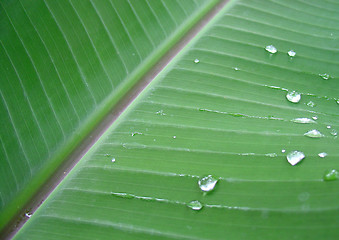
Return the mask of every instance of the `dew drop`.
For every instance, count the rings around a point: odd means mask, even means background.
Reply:
[[[325,80],[328,80],[330,77],[330,75],[326,73],[322,74],[319,74],[319,76]]]
[[[279,156],[275,153],[268,153],[266,154],[264,155],[266,156],[271,157],[275,157]]]
[[[303,152],[297,151],[293,151],[287,154],[287,159],[289,163],[293,166],[295,165],[305,158],[305,156]]]
[[[320,138],[325,136],[322,134],[322,133],[315,129],[314,129],[312,130],[311,130],[305,133],[304,136],[306,136],[312,138]]]
[[[337,180],[339,176],[339,174],[337,170],[333,169],[332,170],[326,171],[323,178],[324,181],[330,181]]]
[[[29,212],[26,212],[25,215],[28,219],[29,218],[33,215]]]
[[[281,152],[284,153],[287,151],[284,149],[282,149]]]
[[[313,101],[309,101],[306,105],[310,107],[315,107],[316,105]]]
[[[173,139],[176,139],[176,136],[173,136]]]
[[[132,134],[130,135],[134,136],[138,135],[142,135],[142,133],[140,132],[132,132]]]
[[[328,129],[331,129],[331,126],[329,125],[325,127]]]
[[[196,62],[196,64],[200,62],[200,60],[199,59],[195,59],[194,62],[195,64]]]
[[[237,67],[233,67],[233,68],[235,71],[239,71],[241,69]]]
[[[160,110],[155,113],[158,115],[162,115],[163,116],[167,114],[162,111],[164,110]]]
[[[203,205],[198,201],[196,200],[194,200],[192,201],[188,203],[187,202],[187,206],[193,210],[194,210],[198,211],[202,209]]]
[[[313,120],[308,118],[296,118],[292,120],[292,122],[306,124],[313,123],[317,123]]]
[[[339,104],[339,99],[335,101],[337,102],[335,103]]]
[[[297,103],[299,102],[301,98],[301,94],[295,91],[291,91],[287,93],[286,96],[287,100],[293,103]]]
[[[334,129],[332,129],[330,133],[331,135],[336,136],[338,135],[338,132]]]
[[[212,175],[207,175],[209,176],[201,177],[203,178],[199,179],[198,184],[201,190],[207,192],[212,191],[214,188],[218,180],[212,177]]]
[[[322,152],[317,155],[322,158],[323,158],[327,156],[328,154],[326,152]]]
[[[116,160],[115,158],[112,158],[111,161],[112,162],[114,163]]]
[[[276,47],[272,45],[269,45],[265,47],[265,50],[268,52],[273,54],[277,52],[277,51]]]
[[[313,120],[317,120],[319,118],[317,116],[313,116],[312,118]]]
[[[290,57],[294,57],[296,54],[297,53],[293,50],[291,50],[287,53]]]

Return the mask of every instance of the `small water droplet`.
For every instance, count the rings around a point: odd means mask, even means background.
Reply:
[[[112,162],[114,163],[116,160],[115,158],[112,158],[111,161]]]
[[[196,200],[194,200],[192,201],[188,203],[187,202],[187,206],[193,210],[194,210],[198,211],[202,209],[203,205],[198,201]]]
[[[288,53],[288,54],[290,57],[294,57],[296,54],[297,53],[293,50],[290,50]]]
[[[213,190],[215,186],[218,181],[218,180],[212,177],[212,175],[209,175],[204,177],[200,179],[199,178],[198,184],[201,190],[207,192],[211,191]]]
[[[176,139],[176,136],[173,136],[173,139]]]
[[[239,71],[241,69],[237,67],[233,67],[233,68],[235,71]]]
[[[196,64],[200,62],[200,60],[199,59],[195,59],[194,62],[195,64],[196,62]]]
[[[268,153],[266,154],[264,155],[266,156],[271,157],[275,157],[279,156],[275,153]]]
[[[309,101],[306,105],[310,107],[315,107],[316,105],[313,101]]]
[[[160,110],[155,113],[158,115],[162,115],[163,116],[167,114],[162,111],[164,110]]]
[[[330,133],[331,135],[336,136],[338,135],[338,132],[334,129],[332,129]]]
[[[132,134],[130,135],[134,136],[139,135],[143,135],[143,133],[139,132],[132,132]]]
[[[330,77],[330,75],[326,73],[322,74],[319,74],[319,76],[325,80],[328,80]]]
[[[287,154],[287,159],[289,163],[293,166],[295,165],[305,158],[305,156],[303,152],[299,151],[293,151]]]
[[[317,116],[313,116],[312,118],[313,120],[317,120],[319,118]]]
[[[25,215],[28,219],[29,218],[33,215],[29,212],[26,212]]]
[[[337,170],[333,169],[332,170],[326,171],[323,178],[324,181],[330,181],[337,180],[339,176],[339,174]]]
[[[292,120],[292,122],[306,124],[313,123],[317,123],[313,120],[308,118],[296,118]]]
[[[325,127],[328,129],[331,129],[331,126],[329,125]]]
[[[268,52],[273,54],[277,52],[276,46],[275,48],[273,45],[269,45],[265,47],[265,50]]]
[[[304,202],[308,200],[310,196],[311,195],[307,192],[302,192],[304,193],[300,193],[298,196],[299,201]]]
[[[339,99],[336,99],[336,103],[339,104]]]
[[[322,158],[323,158],[327,156],[328,154],[326,152],[322,152],[317,155]]]
[[[299,102],[301,98],[301,94],[295,91],[291,91],[287,93],[286,96],[287,100],[293,103],[297,103]]]
[[[311,130],[305,133],[304,136],[306,136],[312,138],[320,138],[325,136],[322,134],[322,133],[315,129],[314,129],[312,130]]]
[[[284,149],[282,149],[281,152],[284,153],[287,151]]]

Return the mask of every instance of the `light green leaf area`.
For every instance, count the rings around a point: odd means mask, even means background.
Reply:
[[[339,145],[335,131],[339,129],[339,106],[337,102],[339,87],[339,57],[338,53],[339,41],[339,3],[334,1],[257,1],[244,0],[231,2],[219,14],[174,60],[144,91],[94,146],[34,215],[17,235],[17,239],[228,239],[337,239],[339,235],[339,181],[323,181],[325,171],[339,168]],[[210,174],[218,180],[213,191],[204,194],[198,186],[199,179]],[[303,151],[305,158],[292,167],[285,156],[292,151]],[[298,103],[289,102],[286,97],[288,91],[296,91],[302,95]],[[318,139],[303,135],[314,128],[324,135]],[[269,45],[277,47],[277,53],[271,54],[264,49]],[[293,49],[297,54],[291,58],[287,53]],[[300,118],[308,118],[310,123],[300,123]],[[202,210],[190,209],[199,206],[195,200],[202,204]],[[324,79],[318,74],[329,74],[329,79]],[[327,156],[322,158],[317,155],[326,151]]]
[[[65,159],[102,119],[109,111],[141,78],[216,2],[195,0],[181,1],[161,1],[155,0],[121,1],[75,0],[41,1],[14,0],[0,2],[0,73],[1,77],[0,92],[0,110],[1,114],[0,143],[0,230],[20,210]]]

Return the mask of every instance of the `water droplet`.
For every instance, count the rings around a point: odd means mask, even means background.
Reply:
[[[322,158],[323,158],[327,156],[328,154],[326,152],[322,152],[317,155]]]
[[[29,212],[26,212],[25,215],[28,219],[29,218],[33,215]]]
[[[331,126],[329,125],[325,127],[328,129],[331,129]]]
[[[241,69],[237,67],[233,67],[233,68],[235,71],[239,71]]]
[[[271,157],[275,157],[279,156],[275,153],[268,153],[266,154],[264,155],[266,156]]]
[[[142,135],[142,133],[140,132],[132,132],[132,134],[130,135],[134,136],[138,135]]]
[[[299,201],[304,202],[308,200],[310,196],[311,195],[307,192],[302,192],[304,193],[300,193],[298,196]]]
[[[116,160],[115,158],[112,158],[111,161],[112,162],[114,163]]]
[[[187,204],[187,206],[193,210],[194,210],[198,211],[202,209],[203,205],[198,201],[196,200],[194,200],[192,201]]]
[[[313,120],[308,118],[296,118],[292,120],[292,122],[299,123],[307,124],[312,123],[317,123]]]
[[[312,129],[314,130],[311,130],[305,133],[304,136],[306,136],[312,138],[320,138],[325,136],[317,130],[316,129]]]
[[[330,133],[331,135],[336,136],[338,135],[338,132],[334,129],[332,129]]]
[[[301,94],[295,91],[291,91],[287,93],[286,96],[287,100],[293,103],[297,103],[299,102],[301,98]]]
[[[317,116],[313,116],[312,118],[313,120],[317,120],[319,118]]]
[[[195,59],[194,62],[195,64],[196,62],[196,64],[200,62],[200,60],[199,59]]]
[[[273,54],[277,52],[276,46],[275,48],[273,45],[269,45],[265,47],[265,50],[268,52]]]
[[[287,151],[284,149],[282,149],[281,152],[284,153]]]
[[[339,174],[337,170],[333,169],[332,170],[326,171],[323,178],[324,181],[330,181],[337,180],[339,176]]]
[[[295,165],[305,158],[305,156],[303,152],[297,151],[293,151],[288,154],[287,155],[287,159],[289,163],[293,166]]]
[[[330,77],[330,75],[326,73],[322,74],[319,74],[319,76],[325,80],[328,80]]]
[[[288,54],[290,57],[294,57],[296,54],[297,53],[293,50],[290,50],[288,53]]]
[[[339,104],[339,99],[336,99],[336,103]]]
[[[173,139],[176,139],[176,136],[173,136]]]
[[[160,110],[155,113],[158,115],[162,115],[162,116],[167,114],[162,111],[164,110]]]
[[[213,190],[218,180],[212,177],[212,175],[209,175],[204,177],[200,179],[199,178],[198,184],[199,186],[202,191],[208,192]]]
[[[313,101],[309,101],[306,105],[310,107],[315,107],[316,105]]]

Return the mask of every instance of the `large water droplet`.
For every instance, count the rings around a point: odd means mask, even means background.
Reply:
[[[313,101],[309,101],[306,105],[310,107],[315,107],[316,105]]]
[[[327,156],[328,154],[326,152],[322,152],[317,155],[322,158],[323,158]]]
[[[288,54],[290,57],[294,57],[296,54],[297,53],[293,50],[290,50],[288,53]]]
[[[268,52],[273,54],[277,52],[276,46],[275,48],[273,45],[269,45],[265,47],[265,50]]]
[[[287,93],[286,96],[287,100],[293,103],[297,103],[299,102],[301,98],[301,94],[295,91],[291,91]]]
[[[287,159],[290,164],[294,166],[295,165],[305,158],[305,156],[303,152],[299,151],[293,151],[288,154],[287,155]]]
[[[199,59],[195,59],[194,62],[195,64],[196,62],[196,64],[200,62],[200,60]]]
[[[322,134],[322,133],[315,129],[314,129],[312,130],[311,130],[305,133],[304,136],[306,136],[312,138],[320,138],[325,136]]]
[[[312,123],[317,123],[313,120],[308,118],[296,118],[292,120],[292,122],[299,123],[307,124]]]
[[[202,209],[203,205],[198,201],[196,200],[194,200],[192,201],[188,203],[187,202],[187,206],[193,210],[194,210],[198,211]]]
[[[208,192],[213,190],[218,180],[212,177],[212,175],[209,175],[204,177],[200,179],[199,178],[198,184],[199,186],[202,191]]]
[[[330,181],[337,180],[339,176],[339,174],[337,170],[333,169],[331,170],[330,170],[326,172],[325,173],[323,179],[325,181]]]
[[[325,80],[328,80],[330,77],[331,76],[327,73],[323,73],[325,74],[319,74],[319,76]]]

